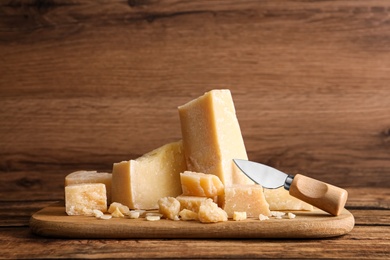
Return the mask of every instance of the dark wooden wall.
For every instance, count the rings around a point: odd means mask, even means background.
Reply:
[[[250,159],[268,164],[292,173],[302,173],[345,187],[389,187],[390,177],[390,2],[362,1],[276,1],[157,1],[61,1],[1,1],[0,9],[0,200],[30,200],[63,199],[63,177],[70,172],[81,169],[111,170],[112,163],[137,157],[164,144],[181,138],[177,107],[214,88],[227,88],[231,90]]]

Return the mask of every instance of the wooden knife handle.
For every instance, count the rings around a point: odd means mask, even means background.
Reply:
[[[291,184],[289,191],[290,195],[291,195],[316,207],[325,211],[333,215],[339,215],[344,207],[347,200],[348,194],[346,190],[340,188],[317,180],[298,174],[294,178]]]

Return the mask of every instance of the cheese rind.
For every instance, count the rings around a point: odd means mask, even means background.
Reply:
[[[267,216],[270,215],[269,205],[265,199],[262,186],[254,184],[252,185],[234,185],[229,187],[225,187],[225,195],[222,208],[227,212],[229,218],[232,218],[235,211],[246,212],[248,217],[258,217],[260,213]]]
[[[281,187],[277,189],[264,189],[264,193],[266,201],[270,204],[269,205],[270,210],[305,210],[309,211],[313,210],[313,206],[294,197],[288,194],[290,193],[283,187]]]
[[[186,165],[183,148],[182,141],[167,144],[148,153],[134,160],[120,162],[113,165],[112,182],[112,200],[118,202],[127,206],[131,209],[158,209],[158,200],[163,197],[176,197],[182,193],[180,179],[180,173],[186,171]]]
[[[182,173],[181,172],[180,176],[183,195],[192,196],[196,196],[215,197],[223,194],[224,190],[224,186],[220,180],[216,175],[211,174],[207,174],[196,172],[186,171]]]
[[[76,171],[69,174],[65,177],[65,186],[76,184],[91,183],[102,183],[106,185],[107,199],[107,204],[111,204],[111,191],[112,179],[112,175],[111,173],[92,171],[88,171],[83,170],[79,171]]]
[[[248,159],[239,124],[236,115],[232,97],[230,91],[226,89],[224,90],[213,90],[206,93],[202,96],[184,105],[178,107],[181,124],[183,143],[188,170],[198,172],[217,175],[225,186],[229,186],[233,184],[253,184],[253,182],[242,173],[233,163],[232,159]]]
[[[69,185],[65,187],[65,210],[68,215],[81,215],[94,216],[94,210],[99,210],[103,212],[107,212],[107,203],[106,186],[101,183],[96,183],[92,184],[79,184]]]

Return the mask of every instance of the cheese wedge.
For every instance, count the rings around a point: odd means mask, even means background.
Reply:
[[[228,213],[229,219],[233,217],[235,211],[242,212],[246,212],[248,217],[253,217],[257,218],[261,214],[268,216],[270,215],[269,205],[265,199],[262,186],[260,185],[255,184],[251,185],[234,185],[230,187],[225,187],[225,194],[222,208]]]
[[[72,172],[65,177],[65,186],[71,185],[73,184],[94,183],[101,183],[105,184],[106,188],[107,196],[107,204],[108,206],[111,202],[111,191],[112,175],[111,173],[92,171],[86,171],[82,170],[80,171]]]
[[[131,209],[158,209],[158,199],[165,197],[175,197],[182,194],[180,179],[180,173],[186,171],[186,164],[183,150],[182,141],[167,144],[150,152],[135,160],[126,161],[114,163],[112,177],[112,201],[120,203],[127,206]]]
[[[313,210],[313,206],[294,197],[290,195],[288,191],[282,187],[281,187],[277,189],[264,189],[264,193],[266,201],[270,204],[269,205],[270,210],[305,210],[309,211]]]
[[[192,196],[197,196],[214,197],[223,194],[224,190],[224,186],[220,180],[216,175],[200,173],[196,172],[186,171],[180,174],[181,184],[183,192],[183,195]]]
[[[96,183],[92,184],[79,184],[69,185],[65,187],[65,210],[68,215],[81,215],[94,216],[94,210],[99,210],[103,212],[107,212],[107,205],[106,186],[101,183]]]
[[[188,170],[198,172],[217,175],[225,186],[229,186],[233,184],[253,184],[253,182],[242,173],[234,164],[232,159],[248,159],[243,139],[238,121],[236,115],[232,97],[230,90],[213,90],[194,100],[184,105],[178,107],[181,124],[181,128],[186,161]]]

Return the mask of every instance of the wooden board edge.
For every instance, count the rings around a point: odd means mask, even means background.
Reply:
[[[92,217],[45,215],[54,207],[46,207],[31,216],[29,224],[33,233],[40,236],[62,238],[102,239],[111,238],[121,239],[125,238],[138,239],[188,238],[217,239],[248,239],[271,238],[283,239],[312,238],[327,238],[341,236],[350,232],[356,223],[354,217],[346,208],[338,217],[330,216],[323,219],[317,218],[312,221],[308,221],[303,224],[295,219],[288,219],[265,221],[254,220],[240,221],[232,221],[208,224],[204,224],[193,221],[175,221],[163,219],[155,223],[141,219],[136,220],[112,219],[107,222],[103,220],[97,220]],[[78,218],[84,220],[80,222],[76,221],[62,221],[67,218]],[[85,225],[92,225],[93,228],[87,230]],[[132,221],[131,226],[127,221]]]

